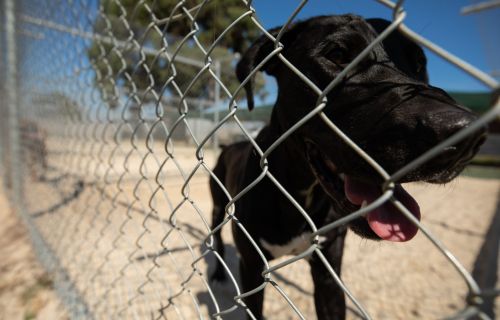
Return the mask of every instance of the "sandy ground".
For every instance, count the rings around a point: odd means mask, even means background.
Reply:
[[[95,151],[93,159],[70,152],[54,152],[49,161],[51,168],[41,180],[27,178],[26,182],[30,187],[26,195],[28,213],[54,253],[60,258],[58,262],[70,280],[72,288],[85,304],[85,308],[99,319],[133,319],[156,318],[162,313],[166,319],[193,319],[233,307],[237,287],[231,282],[222,285],[206,283],[206,279],[217,257],[202,244],[207,236],[211,217],[211,202],[208,191],[208,175],[196,159],[192,148],[177,147],[175,159],[168,159],[162,145],[155,145],[152,154],[143,149],[128,152],[127,146],[108,146],[106,153],[92,144],[75,146],[74,150]],[[355,297],[361,302],[374,319],[436,319],[452,315],[463,309],[468,291],[466,283],[440,251],[420,232],[413,241],[403,244],[366,241],[350,233],[347,240],[342,278]],[[481,288],[499,287],[498,237],[500,233],[499,216],[500,180],[463,176],[447,186],[413,184],[406,186],[422,207],[424,226],[444,244],[474,277]],[[0,249],[14,261],[2,261],[2,282],[0,300],[2,309],[16,314],[4,315],[5,319],[24,318],[34,307],[40,319],[65,318],[57,309],[58,301],[50,297],[50,280],[37,265],[18,221],[6,210],[1,210],[6,222],[1,225],[10,237],[2,237]],[[273,273],[272,277],[278,287],[266,286],[265,314],[268,319],[294,319],[298,317],[279,290],[287,296],[306,318],[315,319],[311,280],[307,261],[299,260]],[[226,244],[226,264],[238,282],[237,255],[231,239],[230,228],[226,227],[223,232]],[[489,299],[487,306],[488,312],[500,313],[499,299]],[[216,156],[208,149],[204,156],[205,165],[212,167]],[[241,319],[244,313],[240,308],[224,317],[228,319]],[[348,319],[359,319],[353,304],[349,302]],[[66,150],[62,141],[53,141],[52,150]],[[27,290],[37,292],[27,301],[22,298]],[[56,312],[49,317],[42,317],[44,311],[51,308]],[[79,306],[78,301],[70,301],[70,309]],[[271,266],[291,258],[270,261]],[[46,302],[37,304],[37,309],[32,304],[40,299]],[[161,167],[162,175],[155,174]]]
[[[1,183],[0,185],[0,229],[0,262],[0,319],[4,320],[29,319],[67,319],[66,314],[54,292],[52,277],[45,272],[38,262],[35,255],[26,229],[17,216],[13,213],[8,204]]]

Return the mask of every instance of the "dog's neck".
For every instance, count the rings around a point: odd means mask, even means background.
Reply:
[[[305,147],[296,142],[301,140],[294,136],[291,136],[286,139],[275,149],[269,154],[268,158],[269,171],[280,184],[300,205],[310,216],[315,222],[321,224],[326,215],[329,211],[330,203],[330,199],[322,189],[316,178],[312,172],[305,153]],[[256,140],[263,151],[267,150],[286,130],[279,126],[274,124],[271,119],[271,124],[265,127],[260,133]],[[301,214],[290,214],[291,205],[283,208],[285,210],[279,210],[276,214],[283,215],[283,219],[287,221],[287,225],[298,233],[303,231],[309,227]],[[255,163],[256,167],[260,161],[260,156],[256,153],[252,153],[255,157]]]
[[[285,159],[289,162],[284,165],[284,163],[278,164],[283,166],[280,171],[283,176],[280,182],[282,182],[286,188],[288,190],[295,194],[303,194],[305,190],[311,190],[312,186],[316,184],[317,180],[312,171],[308,162],[304,144],[298,136],[297,134],[293,134],[286,139],[285,139],[279,147],[270,154],[271,162],[274,157],[277,161]],[[276,112],[274,107],[271,117],[270,124],[268,127],[269,133],[269,138],[273,140],[273,142],[286,132],[287,128],[284,128],[284,124],[279,122]]]

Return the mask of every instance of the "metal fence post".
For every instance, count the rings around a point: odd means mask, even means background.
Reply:
[[[21,153],[20,143],[19,120],[19,107],[17,99],[18,97],[17,93],[18,89],[17,76],[17,52],[15,30],[15,4],[13,0],[5,0],[5,7],[6,53],[6,79],[5,84],[6,92],[6,109],[8,117],[8,135],[7,144],[9,145],[8,164],[6,169],[9,179],[8,183],[11,188],[11,197],[17,210],[21,211],[22,201],[21,197],[22,193]]]
[[[1,177],[0,183],[5,183],[5,176],[6,172],[5,167],[6,166],[5,159],[5,149],[6,145],[5,138],[5,105],[0,102],[0,176]],[[6,65],[4,60],[5,58],[5,36],[4,32],[0,32],[0,97],[4,97],[5,93],[5,69]],[[5,15],[0,13],[0,29],[5,30]],[[6,12],[3,1],[0,5],[0,12]]]

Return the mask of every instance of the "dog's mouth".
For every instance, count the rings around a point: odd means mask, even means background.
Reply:
[[[366,219],[370,227],[375,234],[384,240],[399,242],[411,240],[417,234],[418,228],[393,205],[391,201],[386,202],[367,213]],[[371,184],[346,175],[344,181],[344,190],[346,198],[353,204],[362,207],[373,202],[383,195],[380,185]],[[420,211],[418,203],[400,184],[396,184],[393,193],[393,197],[406,207],[415,218],[420,221]]]
[[[313,172],[325,191],[332,199],[336,206],[335,210],[340,210],[342,215],[346,215],[366,206],[375,201],[383,195],[383,192],[380,184],[372,183],[353,176],[342,173],[332,161],[312,143],[307,142],[307,156]],[[418,227],[414,224],[398,209],[389,200],[365,214],[364,220],[353,220],[351,227],[354,231],[364,237],[399,242],[407,241],[413,238],[418,232]],[[393,197],[406,207],[411,214],[419,221],[421,216],[418,203],[400,184],[396,184],[393,191]]]

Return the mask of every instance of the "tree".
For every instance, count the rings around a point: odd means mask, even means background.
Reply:
[[[172,68],[168,68],[168,61],[165,56],[149,55],[142,56],[136,46],[131,43],[132,38],[146,48],[158,50],[164,47],[164,41],[168,43],[167,51],[170,53],[178,51],[178,55],[202,62],[205,58],[192,37],[184,38],[191,32],[193,24],[183,10],[191,8],[190,14],[196,17],[197,32],[196,37],[205,49],[235,20],[248,10],[241,0],[211,0],[201,7],[195,7],[201,1],[185,0],[183,7],[177,6],[179,0],[148,0],[141,2],[133,0],[100,0],[100,14],[94,24],[95,33],[104,36],[94,41],[88,51],[88,56],[96,73],[95,84],[100,90],[104,100],[113,108],[117,106],[117,97],[121,94],[119,90],[129,91],[134,89],[140,92],[150,87],[158,92],[178,96],[176,89],[171,85],[162,90],[167,80],[173,75]],[[221,80],[232,93],[240,85],[234,73],[234,63],[230,63],[232,54],[244,52],[260,32],[251,20],[247,17],[231,28],[211,54],[212,60],[221,59],[226,62],[221,63]],[[206,71],[190,88],[188,96],[209,99],[214,99],[214,78]],[[183,93],[195,75],[200,71],[200,67],[178,62],[174,64],[176,72],[175,81]],[[157,25],[161,32],[150,27],[154,17],[161,21],[172,15],[176,18],[169,23]],[[256,82],[257,94],[264,94],[263,78],[259,77]]]

